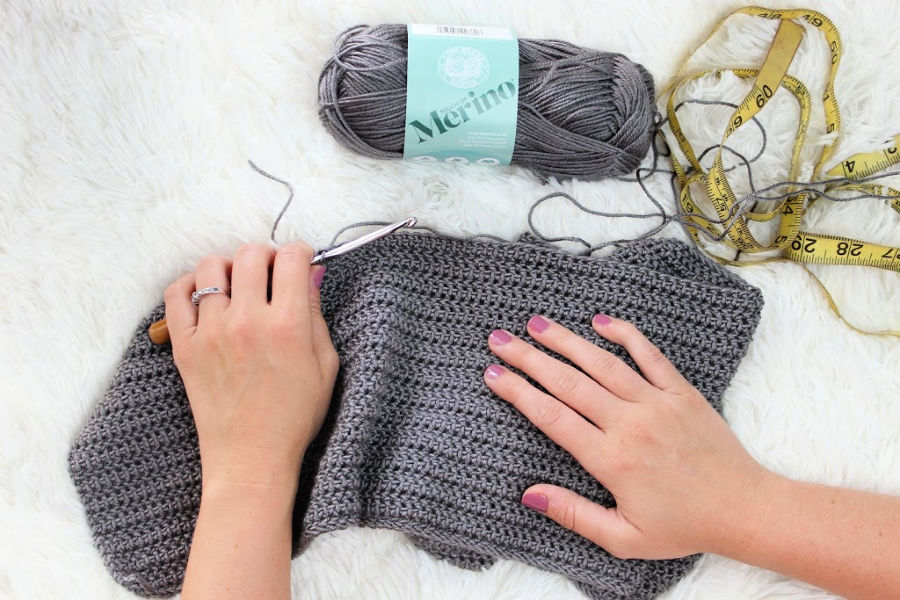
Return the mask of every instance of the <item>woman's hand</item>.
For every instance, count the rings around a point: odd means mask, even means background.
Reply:
[[[615,356],[540,315],[530,318],[527,330],[537,342],[571,360],[581,371],[554,359],[505,331],[496,330],[489,335],[489,346],[497,356],[534,378],[548,393],[541,392],[518,375],[496,364],[487,368],[484,377],[488,386],[518,409],[554,441],[569,452],[615,496],[616,508],[601,507],[563,488],[545,484],[534,485],[523,493],[522,502],[622,558],[672,558],[700,552],[712,552],[804,580],[849,598],[898,598],[900,587],[900,497],[794,481],[768,471],[750,457],[723,420],[656,347],[628,322],[597,314],[592,323],[598,335],[624,346],[642,372],[643,377]]]
[[[199,438],[204,489],[211,485],[265,487],[283,480],[295,485],[303,454],[320,427],[326,414],[338,366],[337,356],[320,310],[318,289],[325,267],[310,267],[313,249],[305,243],[293,243],[276,250],[260,244],[247,244],[238,249],[233,259],[212,256],[201,259],[196,273],[185,275],[166,290],[166,311],[175,362],[184,381]],[[194,290],[206,287],[230,288],[230,296],[219,294],[204,295],[197,308],[189,299]],[[272,262],[271,303],[266,299]]]
[[[643,377],[614,355],[544,317],[534,316],[528,321],[528,333],[542,345],[570,359],[580,370],[562,363],[506,331],[496,330],[489,336],[489,346],[496,356],[534,378],[548,393],[538,390],[518,375],[496,364],[486,369],[485,380],[490,389],[516,407],[554,441],[569,452],[616,497],[616,508],[604,508],[566,489],[546,484],[535,485],[524,492],[522,502],[623,558],[673,558],[700,552],[716,552],[721,530],[732,528],[735,520],[744,519],[751,500],[763,490],[771,473],[752,459],[717,412],[652,343],[630,323],[598,314],[592,321],[596,333],[625,347],[643,373]]]
[[[200,261],[197,272],[184,276],[166,290],[166,315],[176,364],[184,382],[198,434],[202,471],[202,494],[181,596],[184,600],[236,598],[290,598],[290,564],[292,512],[303,454],[324,421],[339,363],[320,309],[318,290],[325,268],[309,266],[314,253],[308,244],[294,242],[276,251],[264,245],[243,245],[232,259],[212,256]],[[194,290],[206,287],[230,288],[230,294],[205,295],[196,308],[189,299]],[[267,300],[271,266],[271,302]]]

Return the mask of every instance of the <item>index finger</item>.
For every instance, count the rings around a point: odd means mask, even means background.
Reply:
[[[294,242],[283,246],[277,251],[274,262],[272,281],[272,295],[271,302],[272,306],[292,310],[296,310],[298,315],[307,315],[309,311],[309,289],[311,262],[314,252],[311,246],[303,242]]]
[[[569,406],[550,395],[540,391],[517,374],[499,365],[492,365],[484,372],[484,380],[492,391],[511,404],[552,440],[568,452],[590,472],[592,468],[587,464],[596,453],[597,446],[603,439],[603,432],[585,419]]]

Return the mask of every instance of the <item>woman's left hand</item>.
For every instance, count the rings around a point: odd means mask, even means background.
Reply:
[[[339,361],[320,309],[319,285],[324,274],[324,266],[310,267],[314,251],[307,243],[293,243],[276,250],[262,244],[244,244],[232,258],[209,256],[200,261],[197,271],[184,276],[166,290],[166,314],[171,336],[174,360],[184,382],[198,434],[204,486],[257,486],[267,495],[271,484],[286,487],[290,499],[305,450],[317,433],[327,412]],[[191,291],[207,287],[231,288],[231,295],[215,294],[203,297],[198,307],[191,304]],[[271,286],[271,302],[266,295]]]
[[[181,596],[183,600],[206,598],[291,598],[290,569],[292,514],[303,455],[325,419],[339,364],[320,306],[319,288],[325,267],[311,267],[313,249],[306,243],[290,243],[277,250],[261,244],[244,244],[232,258],[209,256],[200,261],[196,272],[185,275],[166,289],[166,312],[175,363],[183,379],[198,436],[202,484],[201,499]],[[205,287],[231,291],[206,295],[196,307],[191,302],[192,292]]]

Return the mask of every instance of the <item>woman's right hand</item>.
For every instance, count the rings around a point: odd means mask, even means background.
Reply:
[[[548,484],[536,484],[524,492],[522,502],[607,549],[612,554],[625,558],[664,559],[717,550],[721,530],[732,530],[774,476],[749,456],[724,420],[653,344],[629,322],[598,315],[592,320],[596,333],[626,348],[646,377],[640,375],[614,355],[545,317],[535,316],[528,322],[528,333],[539,343],[571,360],[582,370],[566,365],[506,331],[494,331],[489,338],[489,348],[501,359],[532,377],[550,393],[541,392],[520,376],[496,364],[485,371],[485,382],[495,393],[510,402],[560,446],[566,449],[615,496],[617,507],[607,508],[593,503],[571,491]]]
[[[804,580],[846,597],[897,599],[900,589],[900,497],[794,481],[770,472],[751,458],[722,418],[653,344],[628,322],[597,314],[592,321],[596,333],[625,347],[643,373],[643,377],[615,356],[540,315],[529,320],[528,332],[537,342],[571,360],[580,370],[562,363],[504,330],[491,332],[489,346],[498,357],[528,374],[550,393],[540,391],[518,375],[496,364],[487,368],[484,378],[489,388],[508,401],[575,458],[615,496],[616,508],[601,507],[567,489],[547,484],[533,485],[524,492],[522,502],[622,558],[664,559],[704,552],[712,552]]]

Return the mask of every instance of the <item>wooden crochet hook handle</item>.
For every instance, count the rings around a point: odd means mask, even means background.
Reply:
[[[330,249],[316,254],[311,261],[311,265],[319,264],[328,258],[340,255],[380,238],[384,237],[403,227],[413,227],[418,222],[414,216],[392,224]],[[151,341],[158,345],[162,345],[170,341],[170,336],[166,320],[162,319],[151,324],[148,329],[148,335]]]
[[[166,319],[162,319],[151,324],[148,329],[148,336],[152,342],[158,345],[162,345],[170,341],[170,337],[167,325]]]

